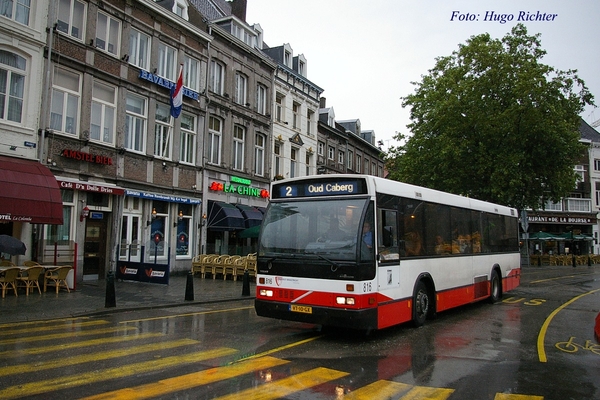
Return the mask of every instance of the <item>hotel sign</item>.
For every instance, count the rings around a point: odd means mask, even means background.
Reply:
[[[140,70],[139,78],[153,83],[159,86],[161,86],[169,90],[177,84],[168,80],[145,70]],[[198,93],[187,88],[183,85],[183,95],[194,100],[199,101],[199,95]]]

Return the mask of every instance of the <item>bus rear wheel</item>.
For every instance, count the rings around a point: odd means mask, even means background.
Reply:
[[[414,305],[413,310],[413,324],[417,327],[422,326],[425,322],[430,312],[431,300],[429,291],[427,287],[423,281],[419,281],[416,288],[413,300]]]
[[[492,273],[490,283],[490,297],[489,299],[492,304],[500,302],[502,295],[501,282],[500,277],[497,270],[493,270]]]

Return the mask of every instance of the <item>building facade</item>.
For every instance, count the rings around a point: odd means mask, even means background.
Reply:
[[[582,119],[579,129],[580,142],[586,147],[580,158],[574,162],[574,171],[578,178],[576,185],[571,194],[557,203],[547,201],[543,210],[527,210],[526,222],[521,224],[523,243],[523,254],[543,254],[556,255],[573,254],[578,255],[599,254],[598,243],[598,214],[600,210],[600,134]]]

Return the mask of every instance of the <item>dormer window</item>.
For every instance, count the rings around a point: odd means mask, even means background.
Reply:
[[[284,65],[288,67],[291,67],[291,53],[287,51],[285,51],[284,58]]]
[[[173,9],[172,11],[179,16],[187,21],[188,19],[189,21],[188,10],[188,5],[187,1],[181,0],[176,0],[173,5]]]

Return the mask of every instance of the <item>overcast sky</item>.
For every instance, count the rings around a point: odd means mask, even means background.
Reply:
[[[392,139],[396,132],[408,133],[409,109],[402,109],[400,97],[412,93],[414,87],[411,82],[417,81],[433,67],[436,57],[449,55],[472,36],[487,32],[494,38],[501,38],[517,24],[520,15],[557,14],[552,21],[522,21],[527,27],[529,34],[541,33],[541,46],[548,52],[541,62],[561,70],[576,69],[600,105],[600,52],[599,48],[600,0],[421,0],[248,0],[246,20],[250,24],[259,23],[264,32],[264,40],[271,48],[289,42],[295,55],[304,54],[307,60],[307,78],[325,91],[321,95],[327,98],[327,106],[334,108],[336,120],[360,119],[363,130],[374,130],[377,140],[383,140],[385,149],[398,144]],[[600,109],[587,108],[581,115],[589,124],[600,119]],[[486,13],[505,14],[512,16],[512,22],[485,21]]]

